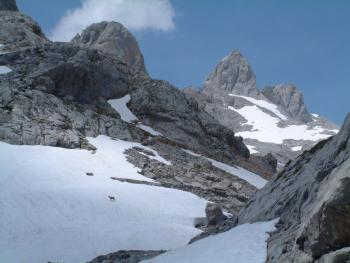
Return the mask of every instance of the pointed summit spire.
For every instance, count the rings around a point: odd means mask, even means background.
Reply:
[[[203,85],[203,92],[209,95],[215,93],[219,92],[232,93],[237,95],[241,95],[255,97],[259,96],[259,92],[256,87],[256,80],[255,75],[246,59],[242,55],[240,51],[235,50],[221,60],[220,62],[208,77]]]

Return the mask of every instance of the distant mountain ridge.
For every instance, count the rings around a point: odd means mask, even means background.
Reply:
[[[242,136],[252,154],[263,155],[271,153],[278,159],[280,167],[303,150],[309,149],[319,140],[324,139],[337,133],[339,127],[333,123],[317,115],[310,114],[304,102],[302,93],[292,84],[283,84],[266,87],[261,91],[257,89],[255,75],[249,64],[239,51],[234,51],[227,56],[223,58],[204,82],[201,89],[188,88],[184,90],[186,96],[198,102],[199,106],[225,126],[231,129],[238,135]]]

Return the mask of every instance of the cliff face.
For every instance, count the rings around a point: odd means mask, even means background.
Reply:
[[[265,188],[258,192],[248,205],[241,213],[239,219],[240,223],[251,222],[280,218],[278,225],[278,230],[271,235],[268,245],[268,262],[313,262],[317,259],[321,262],[339,262],[337,261],[322,261],[328,258],[332,258],[341,253],[345,253],[343,249],[350,246],[350,196],[349,192],[350,180],[350,115],[348,115],[339,133],[328,140],[321,142],[288,164]],[[337,249],[342,251],[334,253]]]
[[[17,4],[16,6],[16,1],[14,0],[1,0],[0,3],[0,11],[18,11]]]
[[[256,88],[256,80],[255,75],[251,68],[249,64],[241,54],[239,51],[234,51],[222,59],[216,67],[203,83],[203,88],[202,92],[207,95],[214,96],[224,94],[233,93],[238,95],[247,96],[251,96],[255,98],[259,97],[259,92]]]
[[[271,87],[265,87],[262,92],[264,96],[272,102],[284,108],[289,115],[293,118],[302,122],[305,123],[311,122],[313,120],[311,115],[308,111],[304,101],[302,93],[293,85],[287,85],[281,84],[283,85],[278,85]]]
[[[76,44],[83,47],[94,48],[102,50],[105,52],[117,57],[119,59],[126,62],[132,70],[141,71],[146,73],[146,69],[144,63],[143,55],[142,55],[137,42],[133,35],[121,24],[116,22],[101,22],[99,23],[93,24],[87,28],[80,34],[79,34],[72,39],[72,43]]]

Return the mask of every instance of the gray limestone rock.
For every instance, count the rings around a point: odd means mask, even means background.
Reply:
[[[72,43],[76,44],[80,46],[99,49],[117,57],[119,59],[129,64],[132,69],[146,73],[146,69],[144,63],[143,55],[141,53],[137,42],[133,35],[121,24],[116,22],[99,22],[91,25],[85,29],[82,33],[77,35],[72,39]]]
[[[239,51],[233,51],[233,52],[221,60],[221,61],[203,83],[203,93],[209,95],[215,96],[218,92],[222,91],[226,93],[233,93],[239,95],[258,97],[260,92],[256,88],[256,81],[255,76],[249,64],[241,54]]]
[[[109,255],[100,256],[87,263],[136,263],[140,262],[144,260],[150,259],[159,255],[166,252],[167,251],[155,251],[149,250],[151,251],[137,250],[131,250],[127,251],[120,251],[113,253],[107,254]]]
[[[344,248],[330,253],[323,256],[318,260],[317,259],[316,263],[350,263],[350,247],[346,248]]]
[[[29,17],[19,12],[13,11],[5,11],[0,9],[0,26],[1,24],[0,33],[0,44],[5,45],[5,49],[10,50],[26,47],[38,44],[48,43],[49,41],[44,35],[41,29],[38,24]]]
[[[280,217],[277,231],[272,234],[268,242],[268,262],[292,262],[312,262],[326,254],[350,246],[350,196],[349,192],[350,182],[350,113],[344,123],[340,132],[335,136],[318,144],[311,149],[305,152],[293,161],[287,164],[283,171],[277,175],[261,190],[257,192],[248,205],[241,213],[239,217],[239,223],[264,221]]]
[[[130,90],[131,100],[129,106],[132,111],[147,125],[153,127],[170,139],[175,141],[180,145],[187,145],[193,149],[205,151],[216,158],[227,161],[234,160],[240,157],[249,158],[249,152],[239,137],[235,137],[233,132],[221,125],[212,117],[207,113],[199,108],[196,102],[187,99],[183,92],[164,81],[158,81],[145,78],[136,78],[135,89]]]
[[[278,85],[270,87],[265,87],[262,91],[263,95],[268,99],[277,105],[282,106],[289,113],[291,117],[295,119],[305,123],[310,122],[313,120],[305,105],[302,93],[293,85],[289,84],[289,85],[280,84],[282,85]]]
[[[18,6],[17,8],[16,1],[14,0],[0,0],[0,11],[6,10],[7,11],[18,11]]]
[[[223,214],[222,209],[219,205],[212,203],[208,203],[205,210],[207,219],[208,219],[208,224],[211,225],[217,225],[221,223],[224,219],[224,215]]]

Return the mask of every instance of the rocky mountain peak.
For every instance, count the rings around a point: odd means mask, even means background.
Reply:
[[[1,29],[0,32],[0,43],[4,45],[6,50],[15,50],[19,48],[48,43],[50,42],[45,36],[42,31],[39,25],[30,17],[25,15],[18,11],[16,3],[14,0],[0,0],[0,13],[1,11],[0,20]]]
[[[18,11],[18,6],[17,8],[16,1],[14,0],[0,0],[0,11]]]
[[[308,122],[312,121],[312,116],[308,111],[304,102],[303,95],[297,88],[297,87],[292,84],[279,84],[281,85],[271,86],[265,87],[262,92],[265,97],[274,103],[278,105],[283,107],[291,116],[297,120],[304,122]]]
[[[250,96],[255,97],[259,96],[259,92],[256,87],[256,80],[255,75],[251,68],[249,64],[239,51],[232,51],[228,56],[224,57],[216,67],[210,74],[205,81],[203,85],[203,93],[209,95],[220,92],[231,93],[238,95]]]
[[[85,29],[82,33],[77,35],[72,39],[72,43],[85,47],[93,48],[102,50],[116,56],[121,59],[128,63],[133,69],[139,71],[146,72],[143,56],[142,55],[137,42],[133,35],[121,24],[117,22],[107,22],[103,22],[97,23],[91,25]]]

